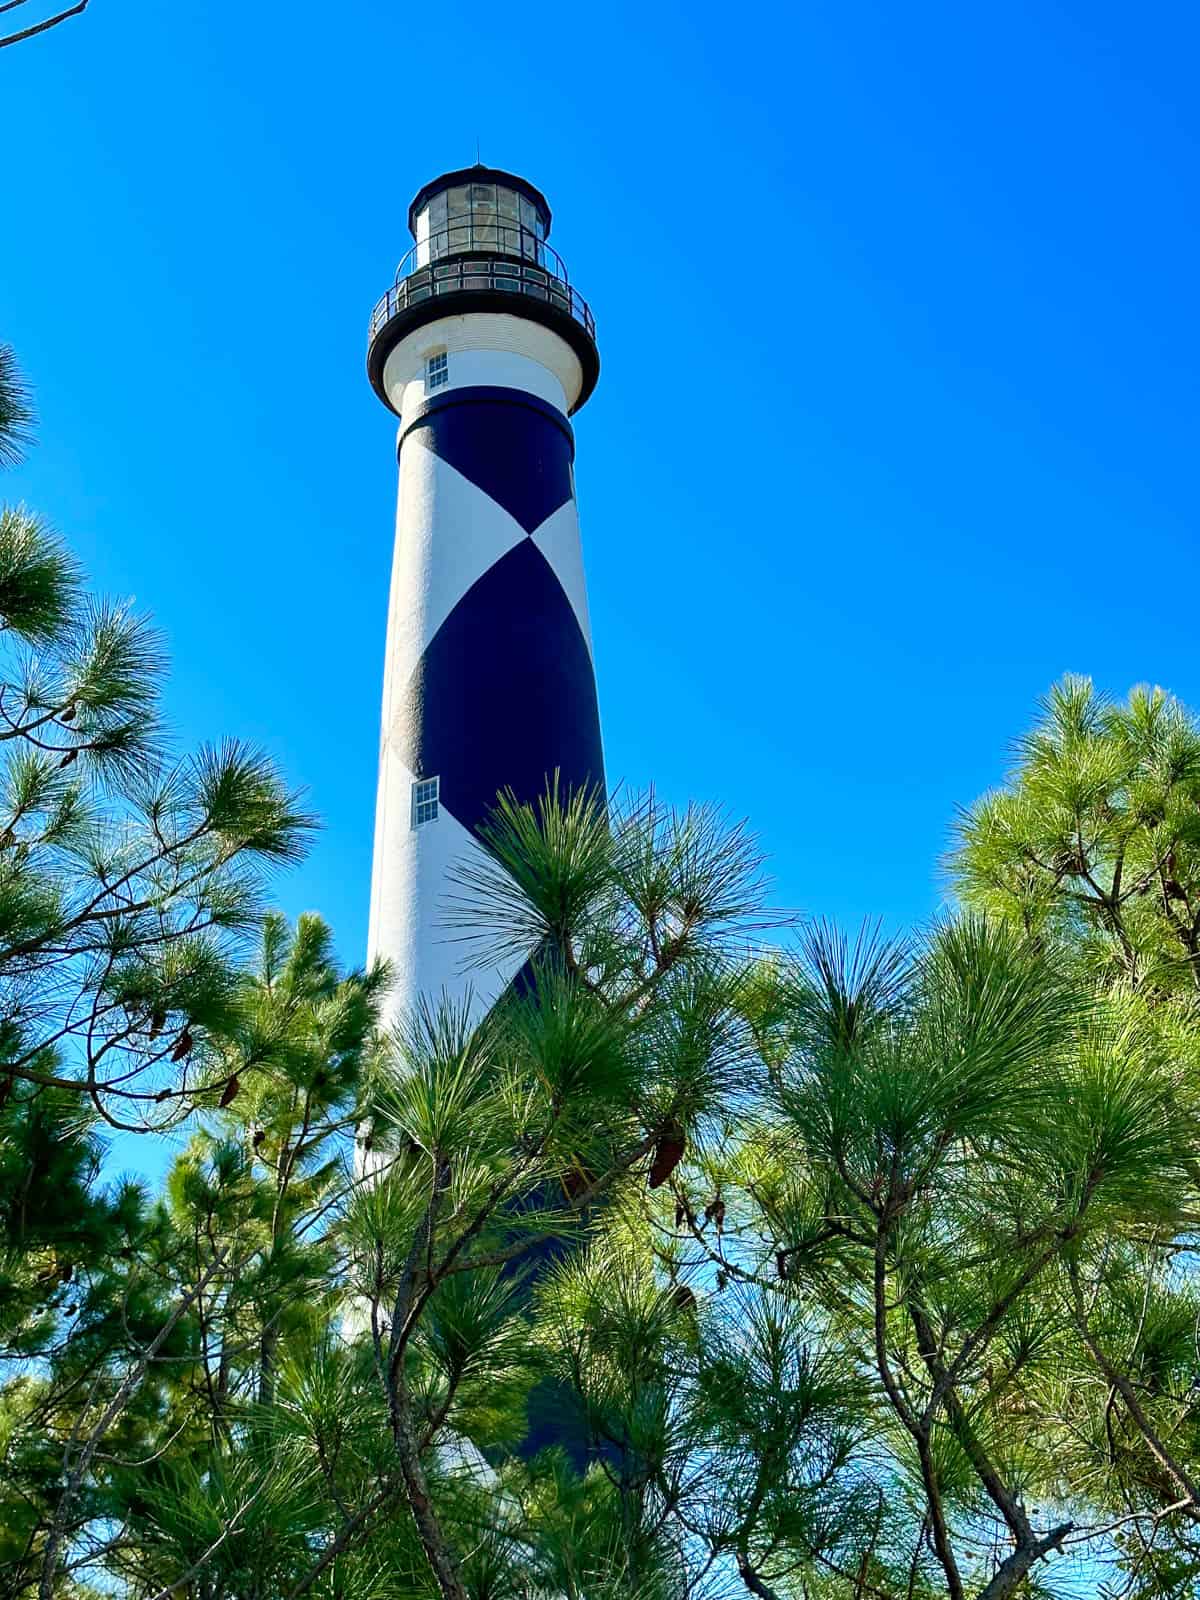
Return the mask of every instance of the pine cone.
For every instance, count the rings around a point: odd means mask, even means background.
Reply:
[[[657,1141],[647,1187],[654,1189],[665,1183],[682,1159],[686,1146],[686,1137],[683,1127],[674,1121],[664,1128]]]

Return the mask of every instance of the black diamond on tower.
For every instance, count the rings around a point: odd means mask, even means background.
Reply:
[[[556,771],[564,790],[589,789],[605,782],[593,662],[575,612],[555,573],[532,539],[526,538],[495,563],[463,596],[430,642],[409,681],[393,730],[403,760],[418,777],[439,775],[439,802],[471,833],[487,818],[501,789],[511,789],[520,802],[535,803]]]
[[[563,417],[534,396],[510,389],[475,386],[455,390],[426,404],[403,434],[402,443],[411,439],[435,453],[497,503],[530,534],[573,496],[572,466],[574,449],[573,433]]]

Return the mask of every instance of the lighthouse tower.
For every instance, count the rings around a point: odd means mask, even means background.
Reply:
[[[454,866],[480,847],[475,834],[503,789],[533,803],[557,774],[560,791],[604,785],[601,738],[573,473],[574,435],[569,418],[587,401],[598,379],[599,363],[593,318],[548,239],[552,214],[542,193],[520,177],[479,165],[446,174],[421,188],[408,211],[413,245],[371,319],[367,365],[373,390],[398,417],[399,495],[387,631],[369,940],[370,955],[392,963],[391,1013],[398,1014],[422,996],[472,997],[484,1007],[510,983],[517,967],[464,970],[464,949],[445,922]]]

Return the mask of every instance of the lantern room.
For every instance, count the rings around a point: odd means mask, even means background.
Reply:
[[[409,209],[409,226],[416,243],[416,265],[420,267],[464,252],[487,252],[541,263],[544,259],[544,243],[549,233],[551,217],[548,203],[536,188],[512,174],[479,165],[447,174],[422,188]]]

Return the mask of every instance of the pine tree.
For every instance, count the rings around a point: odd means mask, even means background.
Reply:
[[[116,1471],[108,1482],[109,1513],[120,1518],[127,1548],[116,1565],[131,1593],[152,1593],[198,1565],[217,1593],[278,1592],[312,1561],[307,1552],[343,1496],[342,1474],[358,1470],[346,1441],[353,1436],[353,1403],[338,1393],[341,1359],[334,1339],[338,1286],[338,1237],[329,1222],[354,1182],[350,1159],[364,1066],[372,1050],[383,971],[342,974],[333,958],[329,931],[316,917],[304,915],[293,930],[274,914],[264,922],[257,970],[243,977],[233,1022],[214,1047],[238,1091],[211,1115],[168,1174],[153,1274],[177,1302],[187,1297],[190,1362],[169,1361],[159,1379],[170,1391],[171,1436],[149,1472]],[[322,1408],[321,1449],[311,1457],[297,1441],[294,1424],[300,1405],[311,1401]]]
[[[181,759],[170,754],[158,707],[165,663],[160,641],[147,620],[124,605],[89,598],[75,560],[42,520],[23,508],[0,509],[0,874],[0,1095],[23,1083],[72,1091],[114,1128],[166,1127],[212,1097],[213,1065],[205,1038],[229,1016],[238,941],[261,919],[264,886],[273,867],[299,860],[312,822],[263,755],[232,741]],[[0,362],[0,453],[18,443],[29,409],[7,353]]]
[[[1054,1360],[1038,1398],[1036,1427],[1049,1444],[1047,1466],[1063,1480],[1084,1485],[1095,1506],[1114,1522],[1123,1592],[1135,1597],[1183,1593],[1200,1575],[1200,1423],[1194,1382],[1198,1356],[1193,1237],[1200,1175],[1196,1142],[1200,1045],[1200,726],[1189,711],[1159,689],[1136,688],[1123,705],[1110,702],[1085,679],[1069,678],[1053,688],[1004,788],[983,798],[962,816],[953,867],[965,898],[1021,926],[1095,988],[1126,1075],[1126,1123],[1112,1132],[1135,1150],[1156,1119],[1166,1119],[1178,1144],[1178,1175],[1166,1193],[1147,1182],[1138,1199],[1138,1226],[1083,1243],[1062,1261],[1047,1316],[1057,1319]]]
[[[164,1220],[135,1185],[104,1181],[101,1129],[166,1127],[217,1099],[225,1073],[213,1070],[245,1010],[242,950],[245,933],[258,925],[269,869],[299,856],[310,823],[263,757],[233,743],[181,762],[168,758],[158,707],[163,654],[149,623],[126,607],[90,600],[71,554],[39,518],[22,508],[0,507],[0,609],[5,657],[0,693],[0,1343],[5,1361],[0,1383],[0,1588],[70,1593],[84,1531],[105,1514],[107,1489],[94,1467],[102,1451],[157,1449],[166,1386],[155,1363],[177,1362],[194,1323],[165,1292],[171,1261]],[[0,351],[0,462],[18,460],[33,412],[9,351]]]
[[[972,905],[1015,920],[1037,936],[1054,940],[1103,983],[1127,983],[1161,996],[1200,992],[1200,725],[1179,703],[1159,689],[1136,688],[1122,706],[1098,693],[1089,680],[1071,677],[1053,687],[1036,725],[1019,743],[1019,762],[1005,787],[984,797],[961,816],[952,868],[961,893]]]

